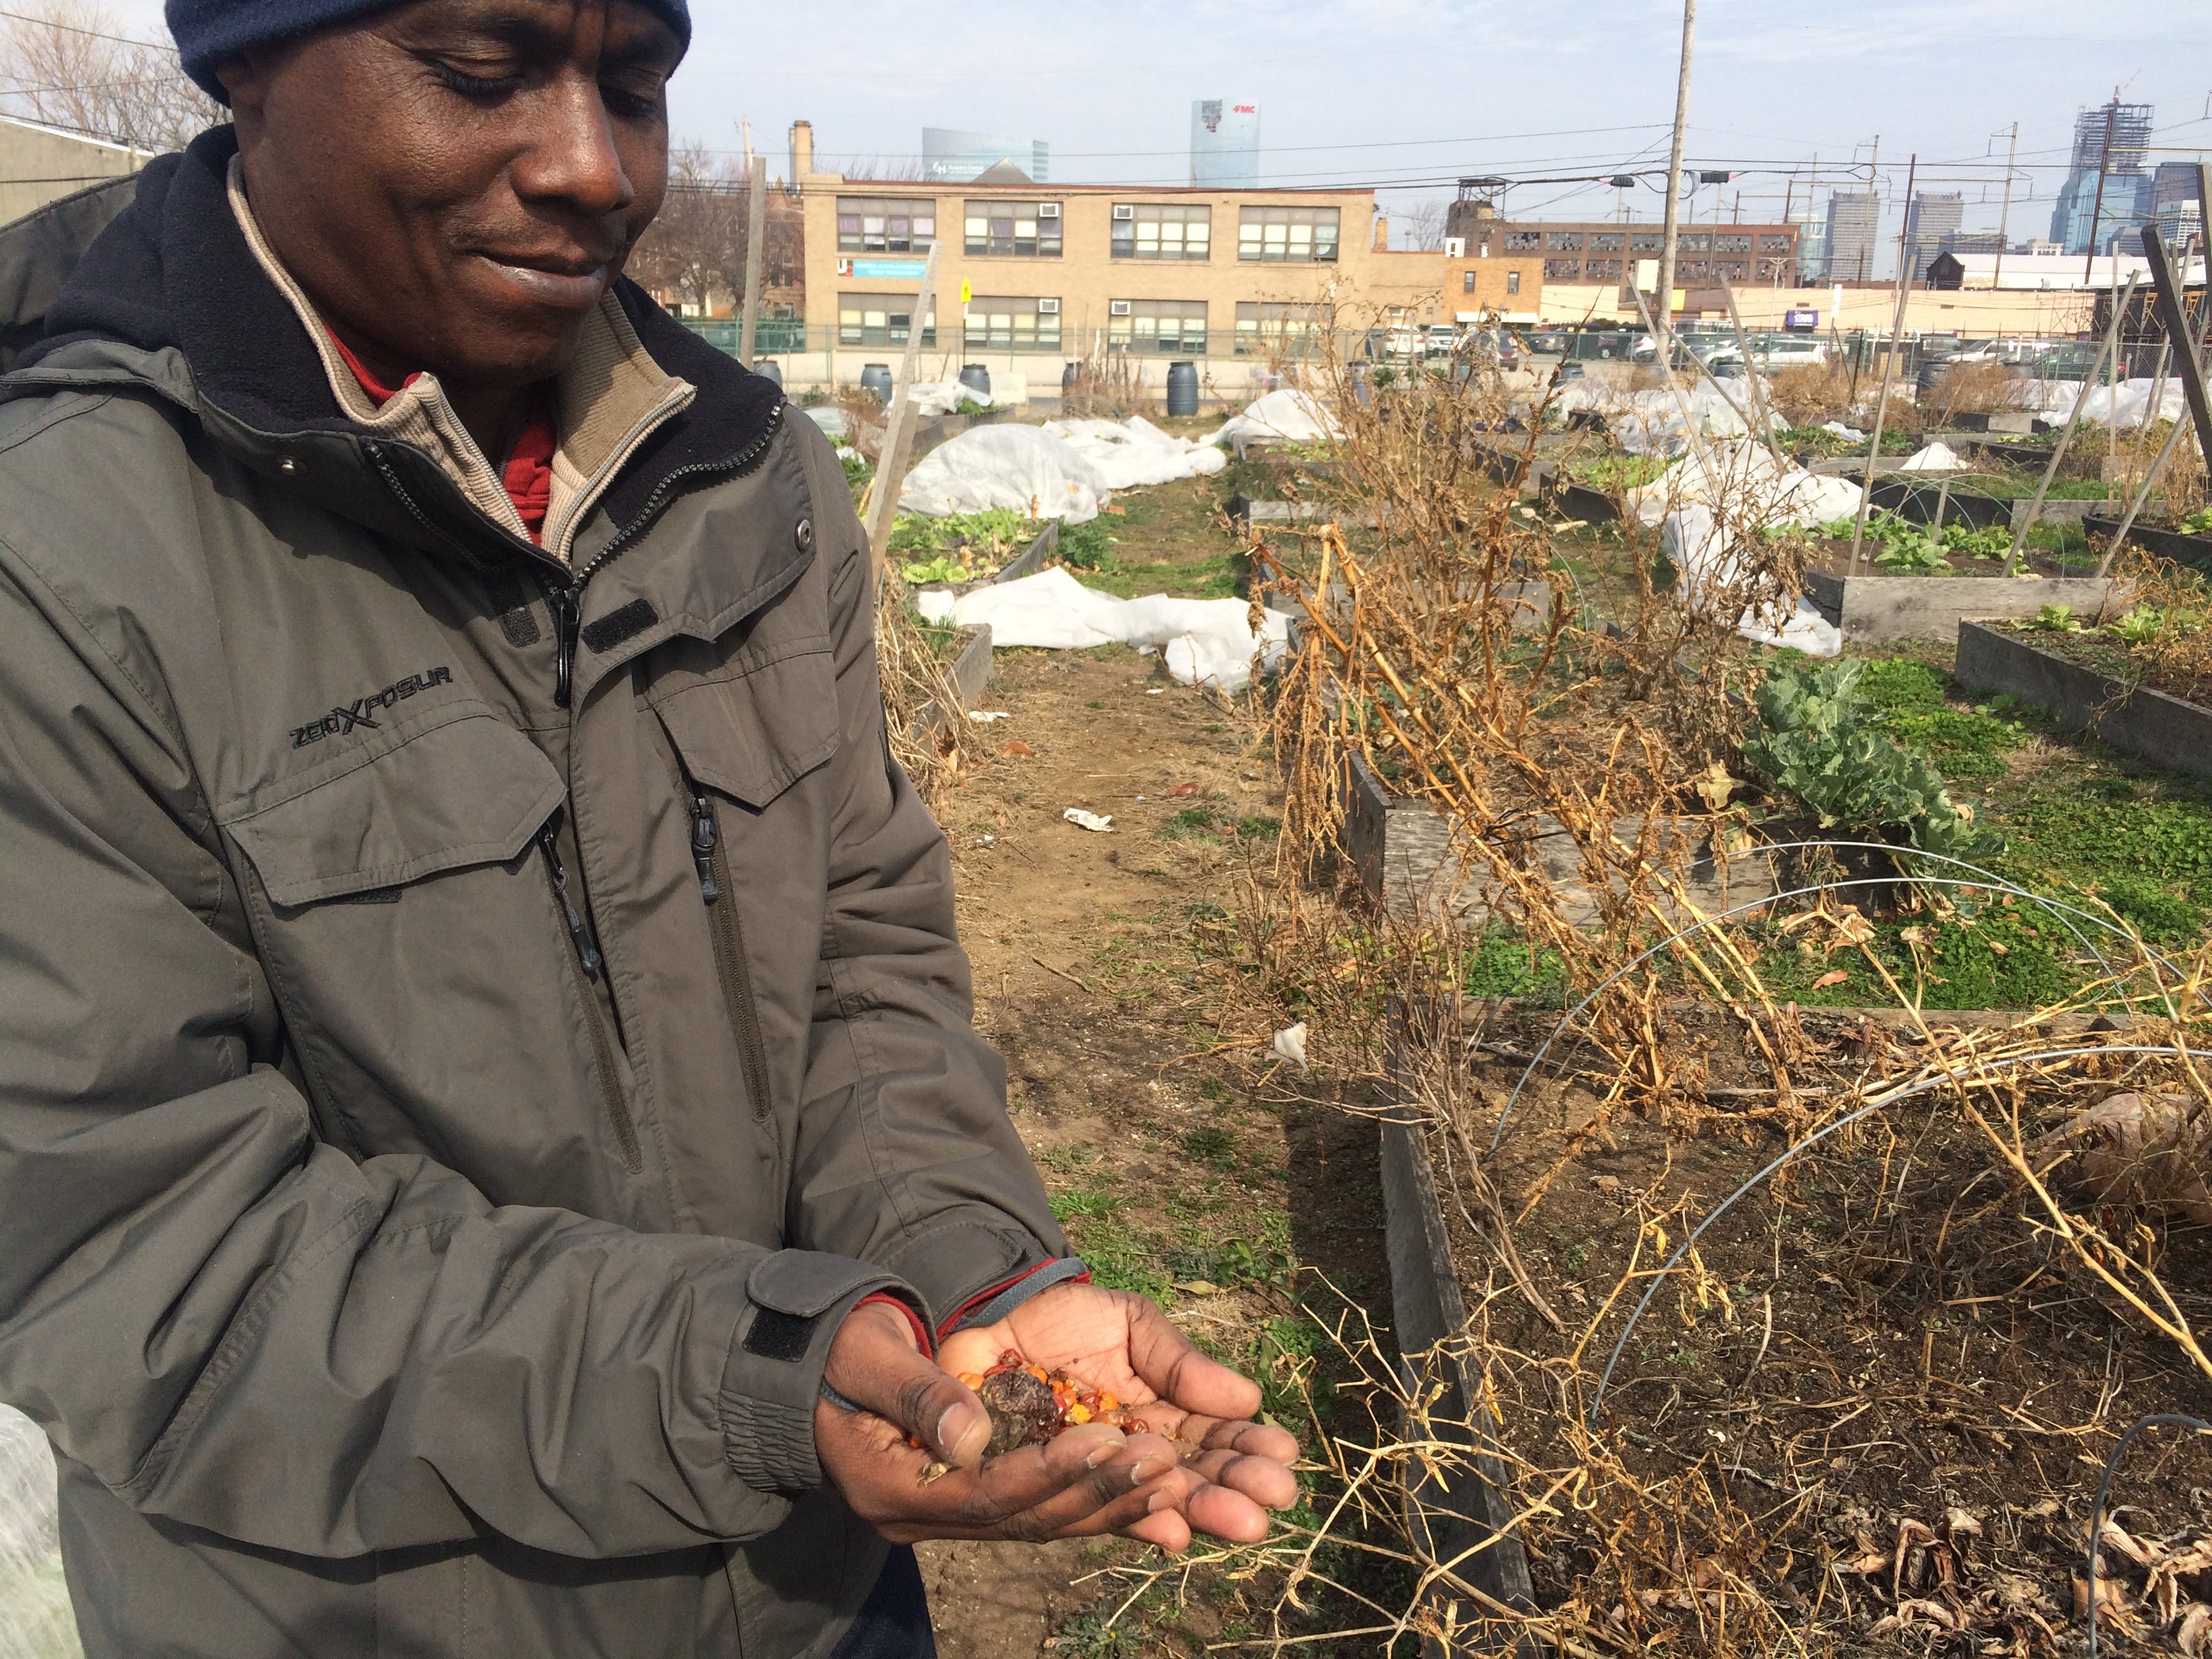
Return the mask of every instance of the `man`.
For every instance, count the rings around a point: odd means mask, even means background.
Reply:
[[[806,1656],[931,1650],[908,1541],[925,1537],[1255,1537],[1293,1493],[1289,1436],[1251,1423],[1257,1389],[1195,1353],[1150,1304],[1088,1285],[1003,1110],[1003,1070],[972,1030],[944,842],[884,750],[866,556],[835,458],[771,385],[700,345],[618,275],[665,187],[665,87],[689,36],[683,0],[171,0],[183,62],[235,119],[155,164],[48,309],[46,340],[0,391],[0,1395],[42,1423],[60,1454],[64,1558],[88,1653],[105,1656]],[[957,1376],[1012,1347],[1140,1404],[1149,1432],[1092,1427],[980,1463],[988,1423]]]

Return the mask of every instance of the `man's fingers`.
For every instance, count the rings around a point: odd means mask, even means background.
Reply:
[[[1185,1467],[1209,1483],[1223,1486],[1242,1493],[1267,1509],[1286,1509],[1297,1500],[1297,1482],[1289,1468],[1273,1459],[1224,1450],[1202,1453],[1189,1460]]]
[[[1228,1419],[1250,1419],[1260,1408],[1262,1397],[1258,1384],[1202,1354],[1149,1298],[1132,1297],[1129,1302],[1128,1357],[1132,1370],[1163,1400],[1188,1413]]]
[[[1181,1437],[1210,1450],[1230,1450],[1287,1466],[1296,1461],[1299,1452],[1296,1439],[1284,1430],[1272,1425],[1248,1421],[1229,1422],[1194,1419],[1186,1421],[1181,1431]]]
[[[1182,1515],[1191,1528],[1232,1542],[1247,1543],[1258,1542],[1267,1537],[1270,1525],[1265,1510],[1246,1495],[1222,1486],[1206,1485],[1192,1494],[1183,1507]]]
[[[901,1315],[880,1304],[860,1306],[848,1315],[834,1341],[825,1376],[830,1388],[850,1402],[882,1416],[921,1441],[933,1455],[956,1467],[964,1467],[980,1460],[991,1432],[988,1417],[974,1393],[915,1349],[909,1327]]]

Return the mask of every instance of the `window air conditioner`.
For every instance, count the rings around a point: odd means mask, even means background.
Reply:
[[[1109,315],[1118,317],[1127,317],[1132,315],[1132,302],[1128,301],[1111,301],[1109,304]]]
[[[1133,221],[1134,210],[1133,204],[1115,204],[1113,208],[1113,218],[1116,221]]]
[[[1039,314],[1059,314],[1060,301],[1056,298],[1042,298],[1038,301],[1037,308]]]
[[[1059,203],[1042,203],[1038,208],[1038,217],[1048,219],[1060,217],[1060,207]]]

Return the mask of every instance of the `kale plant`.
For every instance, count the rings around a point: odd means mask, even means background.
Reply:
[[[1900,834],[1920,849],[1960,858],[1985,857],[2002,849],[2001,838],[1973,823],[1971,810],[1952,801],[1941,775],[1926,756],[1898,744],[1878,729],[1885,713],[1861,684],[1867,665],[1860,660],[1843,660],[1827,664],[1788,663],[1771,670],[1757,696],[1762,729],[1745,744],[1745,759],[1772,789],[1797,799],[1824,830],[1843,830],[1866,839],[1895,841]]]

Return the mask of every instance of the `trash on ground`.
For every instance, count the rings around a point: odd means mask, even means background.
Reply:
[[[1034,757],[1036,752],[1031,746],[1018,739],[1012,739],[1004,745],[1000,753],[1004,757],[1012,758],[1023,758]]]
[[[1100,833],[1113,833],[1112,815],[1097,815],[1080,808],[1070,807],[1063,812],[1063,818],[1086,830]]]
[[[1271,1045],[1273,1052],[1280,1058],[1297,1066],[1303,1073],[1310,1070],[1307,1054],[1308,1025],[1302,1021],[1275,1034]]]
[[[1007,711],[975,709],[968,711],[967,718],[972,721],[987,724],[1012,717]]]

